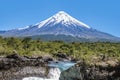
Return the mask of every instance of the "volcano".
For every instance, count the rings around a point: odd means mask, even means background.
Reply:
[[[61,11],[51,17],[34,25],[27,26],[23,28],[21,28],[10,30],[0,33],[2,36],[7,37],[26,37],[39,38],[45,40],[61,40],[65,41],[63,40],[70,41],[120,41],[120,38],[114,36],[104,32],[102,32],[98,30],[92,28],[86,24],[74,18],[65,12],[63,11]]]

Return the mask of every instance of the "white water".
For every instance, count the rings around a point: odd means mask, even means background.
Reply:
[[[34,77],[29,77],[22,79],[25,80],[59,80],[60,74],[61,72],[59,68],[51,68],[49,71],[49,72],[46,78]]]
[[[54,79],[48,79],[36,77],[28,77],[23,79],[24,80],[56,80]]]
[[[57,80],[55,79],[49,79],[36,77],[28,77],[23,79],[24,80]]]
[[[62,71],[63,71],[69,68],[74,65],[75,65],[75,63],[67,62],[61,62],[55,63],[57,62],[52,62],[48,65],[52,68],[50,68],[47,76],[45,77],[47,78],[35,77],[27,77],[21,80],[59,80],[59,79],[61,72]]]
[[[52,80],[56,79],[54,80],[59,80],[59,79],[61,72],[59,68],[51,68],[49,71],[48,75],[46,76],[50,79],[54,79]]]

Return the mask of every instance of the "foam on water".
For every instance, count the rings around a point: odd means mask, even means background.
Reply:
[[[57,80],[55,79],[49,79],[37,77],[28,77],[23,79],[24,80]]]
[[[34,77],[29,77],[22,79],[25,80],[59,80],[60,74],[61,72],[59,68],[51,68],[49,71],[49,72],[46,78]]]

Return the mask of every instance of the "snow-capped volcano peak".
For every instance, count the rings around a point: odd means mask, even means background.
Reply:
[[[40,28],[44,25],[49,25],[51,22],[53,26],[54,25],[60,23],[63,25],[70,26],[70,25],[79,26],[87,28],[91,28],[90,27],[82,22],[81,22],[74,18],[70,16],[70,15],[63,11],[61,11],[59,12],[46,20],[43,21],[39,23],[38,29],[39,28]]]
[[[70,21],[71,19],[69,15],[63,11],[61,11],[59,12],[52,17],[55,18],[56,22],[59,22],[57,23],[62,22],[66,23]]]

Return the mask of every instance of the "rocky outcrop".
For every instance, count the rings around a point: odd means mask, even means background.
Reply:
[[[12,68],[20,67],[31,66],[44,66],[48,63],[46,62],[50,59],[45,59],[45,60],[41,57],[33,58],[24,56],[20,56],[17,54],[11,54],[13,55],[9,55],[5,57],[1,57],[0,60],[0,70],[6,70]]]
[[[21,56],[17,54],[13,54],[5,57],[0,57],[0,80],[22,80],[22,78],[27,77],[35,76],[36,77],[42,77],[51,78],[55,78],[55,80],[59,78],[59,80],[120,80],[120,62],[116,59],[108,59],[94,60],[93,64],[87,64],[85,60],[77,62],[77,64],[76,64],[70,68],[62,72],[59,69],[59,67],[53,67],[56,66],[58,64],[63,65],[57,61],[56,63],[52,57],[44,56],[29,57],[27,56]],[[65,54],[59,53],[56,56],[64,62],[64,60],[69,60],[67,56]],[[51,66],[47,64],[52,64],[50,63],[54,63],[54,66],[50,67]],[[69,57],[71,61],[72,61],[72,58],[70,57]],[[73,62],[74,61],[77,61],[75,60],[73,58]],[[60,79],[59,77],[60,74]]]
[[[76,65],[67,70],[62,72],[60,78],[60,80],[120,80],[120,64],[118,63],[115,65],[114,66],[109,64],[110,63],[104,64],[102,64],[102,63],[98,65],[89,65],[87,64],[83,61],[76,64]]]
[[[56,79],[58,80],[60,75],[60,71],[59,68],[49,66],[50,63],[51,65],[51,62],[55,62],[57,65],[58,61],[58,60],[55,59],[55,60],[50,56],[31,56],[33,57],[25,56],[21,56],[17,54],[19,53],[15,52],[14,53],[14,54],[9,55],[5,57],[0,57],[0,80],[22,80],[22,78],[27,77],[32,77],[30,76],[39,77],[46,77],[51,78],[51,77]],[[63,60],[65,60],[67,56],[62,54],[59,55],[58,53],[57,57],[60,58],[62,57]]]
[[[0,70],[0,80],[21,80],[25,77],[35,76],[38,77],[36,76],[41,77],[45,77],[46,76],[47,68],[45,67],[37,67],[31,66],[28,66],[24,67],[18,67],[12,68],[8,70]]]
[[[54,60],[50,57],[43,57],[41,56],[35,57],[21,56],[15,53],[16,54],[9,55],[5,57],[0,57],[0,80],[12,80],[16,79],[14,80],[19,80],[20,77],[20,80],[24,77],[31,76],[37,76],[41,77],[39,76],[43,77],[47,75],[46,74],[48,70],[48,62]]]

